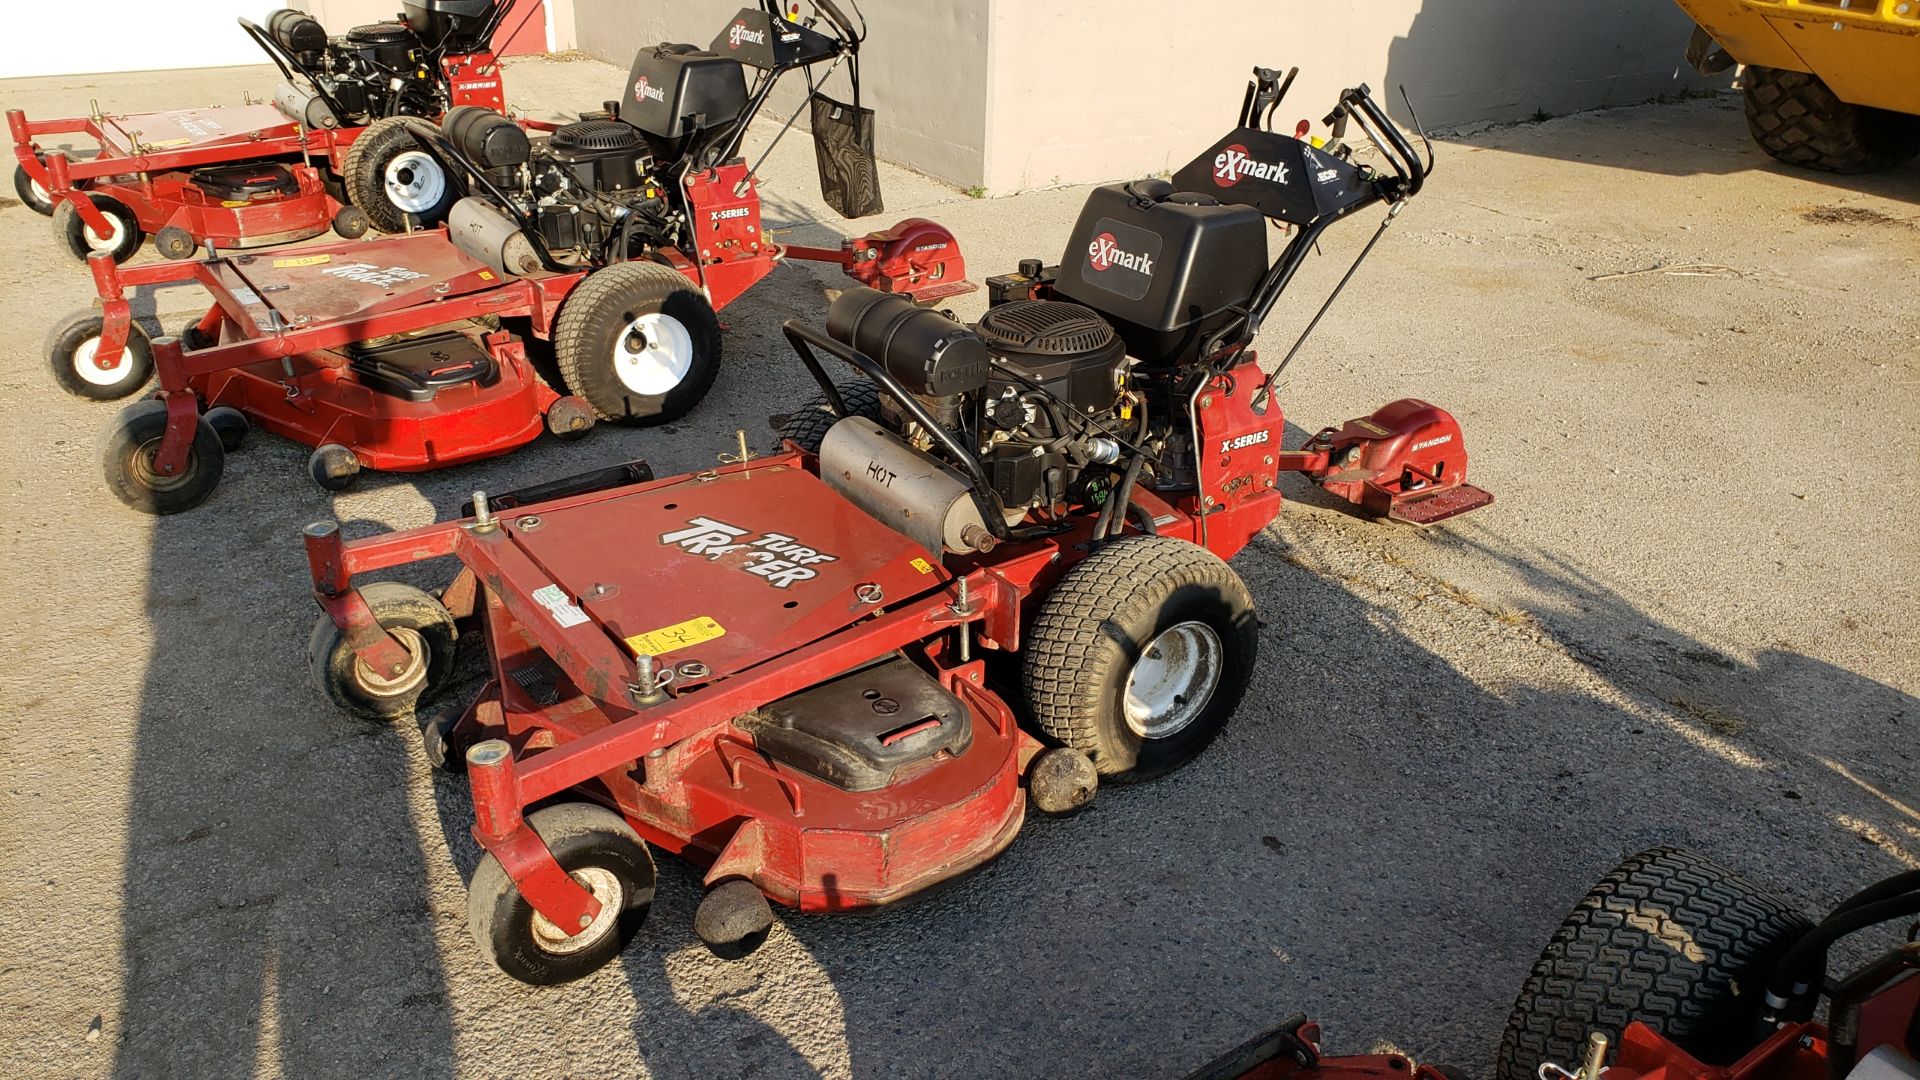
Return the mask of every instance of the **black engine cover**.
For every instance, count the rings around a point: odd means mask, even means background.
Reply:
[[[1010,302],[987,310],[975,330],[991,351],[1009,361],[1023,373],[1082,414],[1106,415],[1112,409],[1125,377],[1126,348],[1109,323],[1084,305],[1054,301],[1027,300]],[[1025,385],[996,372],[988,382],[989,398],[1001,392],[1003,384],[1024,391]]]
[[[1175,193],[1162,181],[1100,187],[1088,196],[1059,267],[1056,292],[1105,314],[1119,332],[1132,355],[1148,364],[1182,363],[1195,358],[1201,337],[1231,317],[1230,307],[1247,301],[1267,268],[1266,220],[1258,209],[1242,205],[1224,205],[1208,195]]]
[[[957,758],[972,744],[971,715],[964,704],[911,662],[898,655],[772,703],[735,722],[752,734],[759,749],[778,761],[815,775],[847,791],[873,791],[888,786],[900,770],[930,759],[943,751]]]
[[[747,86],[741,61],[704,51],[690,45],[664,43],[653,49],[641,49],[629,74],[627,101],[620,115],[651,135],[665,139],[676,139],[691,131],[703,130],[734,121],[747,105]]]
[[[547,145],[548,155],[556,165],[566,170],[575,184],[600,191],[626,190],[641,186],[651,159],[642,132],[624,121],[612,119],[593,119],[562,126],[553,133]]]

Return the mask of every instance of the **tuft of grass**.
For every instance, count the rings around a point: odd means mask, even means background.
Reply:
[[[1554,114],[1546,110],[1542,107],[1537,107],[1531,116],[1532,122],[1544,122],[1554,118]]]
[[[988,191],[985,187],[976,185],[966,188],[963,193],[968,197],[974,199],[982,199],[986,197]]]

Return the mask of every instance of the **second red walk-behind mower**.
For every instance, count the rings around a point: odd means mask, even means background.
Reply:
[[[77,259],[99,251],[124,262],[151,236],[158,254],[170,259],[192,258],[203,245],[239,250],[312,238],[332,227],[341,237],[356,238],[372,227],[389,232],[441,222],[456,195],[445,168],[413,146],[408,126],[437,119],[453,106],[505,111],[501,72],[489,45],[512,6],[505,0],[406,0],[398,20],[359,26],[335,38],[307,13],[282,9],[269,16],[265,29],[241,18],[240,26],[263,48],[285,76],[271,102],[130,114],[102,114],[97,107],[80,119],[30,120],[18,109],[6,113],[16,162],[13,185],[24,204],[52,217],[56,236]],[[71,160],[69,151],[41,146],[47,136],[81,136],[97,147],[85,160]]]
[[[512,977],[536,984],[575,979],[609,961],[636,932],[654,895],[653,845],[701,865],[710,888],[693,921],[700,937],[723,956],[754,948],[771,929],[769,899],[805,911],[853,911],[909,898],[986,863],[1013,841],[1029,805],[1060,814],[1085,806],[1099,783],[1144,780],[1184,765],[1220,734],[1248,686],[1259,638],[1252,596],[1228,563],[1280,510],[1279,472],[1298,470],[1369,511],[1424,524],[1485,504],[1491,497],[1468,484],[1460,426],[1435,405],[1403,400],[1282,453],[1283,415],[1249,346],[1272,305],[1329,225],[1371,204],[1404,205],[1429,170],[1363,87],[1342,94],[1334,114],[1361,127],[1384,155],[1385,172],[1262,127],[1281,91],[1277,73],[1259,70],[1236,129],[1173,182],[1097,188],[1076,222],[1062,267],[995,279],[995,302],[975,326],[868,288],[853,288],[832,303],[824,329],[789,320],[784,332],[822,389],[821,401],[785,418],[781,449],[760,458],[740,450],[710,471],[658,480],[639,462],[473,502],[465,518],[347,543],[332,521],[310,525],[305,538],[321,617],[309,643],[313,678],[338,707],[367,719],[412,716],[447,685],[457,638],[479,636],[491,652],[491,677],[471,705],[423,711],[429,756],[470,776],[477,838],[487,853],[470,882],[469,917],[479,948]],[[440,595],[356,576],[447,555],[465,566]],[[1299,229],[1269,266],[1268,217]],[[854,367],[863,380],[835,384],[815,350]]]
[[[785,247],[764,233],[758,179],[738,153],[747,128],[782,73],[855,58],[862,37],[828,0],[822,0],[832,35],[764,9],[744,8],[708,51],[682,44],[643,48],[634,60],[627,98],[534,140],[514,121],[485,109],[453,109],[435,136],[416,131],[419,149],[473,182],[476,192],[453,204],[447,230],[125,270],[103,254],[89,258],[102,308],[78,312],[49,332],[48,357],[56,379],[71,392],[103,401],[136,393],[155,372],[160,390],[122,414],[109,432],[103,466],[109,488],[131,507],[165,515],[205,501],[220,478],[224,457],[252,424],[314,448],[308,471],[323,488],[343,490],[363,469],[418,472],[506,453],[546,431],[577,438],[597,420],[639,425],[666,423],[689,412],[711,388],[723,355],[717,313],[789,257],[834,262],[858,282],[926,302],[970,289],[959,246],[944,228],[917,217],[830,249]],[[131,318],[130,288],[192,282],[208,290],[215,303],[179,338],[148,340]],[[867,146],[863,208],[878,208],[873,159]],[[528,354],[551,348],[553,386],[537,372]],[[744,68],[760,72],[749,90]]]

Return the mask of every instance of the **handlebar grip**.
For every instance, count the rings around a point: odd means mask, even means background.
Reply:
[[[833,0],[813,0],[817,9],[840,30],[843,37],[849,42],[857,42],[858,38],[851,21]]]

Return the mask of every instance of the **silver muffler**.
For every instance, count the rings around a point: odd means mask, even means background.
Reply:
[[[966,479],[959,473],[914,448],[866,417],[848,417],[834,424],[825,435],[818,457],[824,482],[870,515],[938,556],[943,550],[962,554],[985,550],[993,546],[993,537],[984,522]]]
[[[316,129],[331,129],[339,127],[340,122],[319,96],[283,80],[275,92],[274,102],[281,112],[290,119]]]
[[[515,222],[490,203],[478,197],[467,196],[454,203],[447,219],[448,236],[460,251],[500,273],[517,276],[532,274],[542,270],[542,265],[532,243]]]

